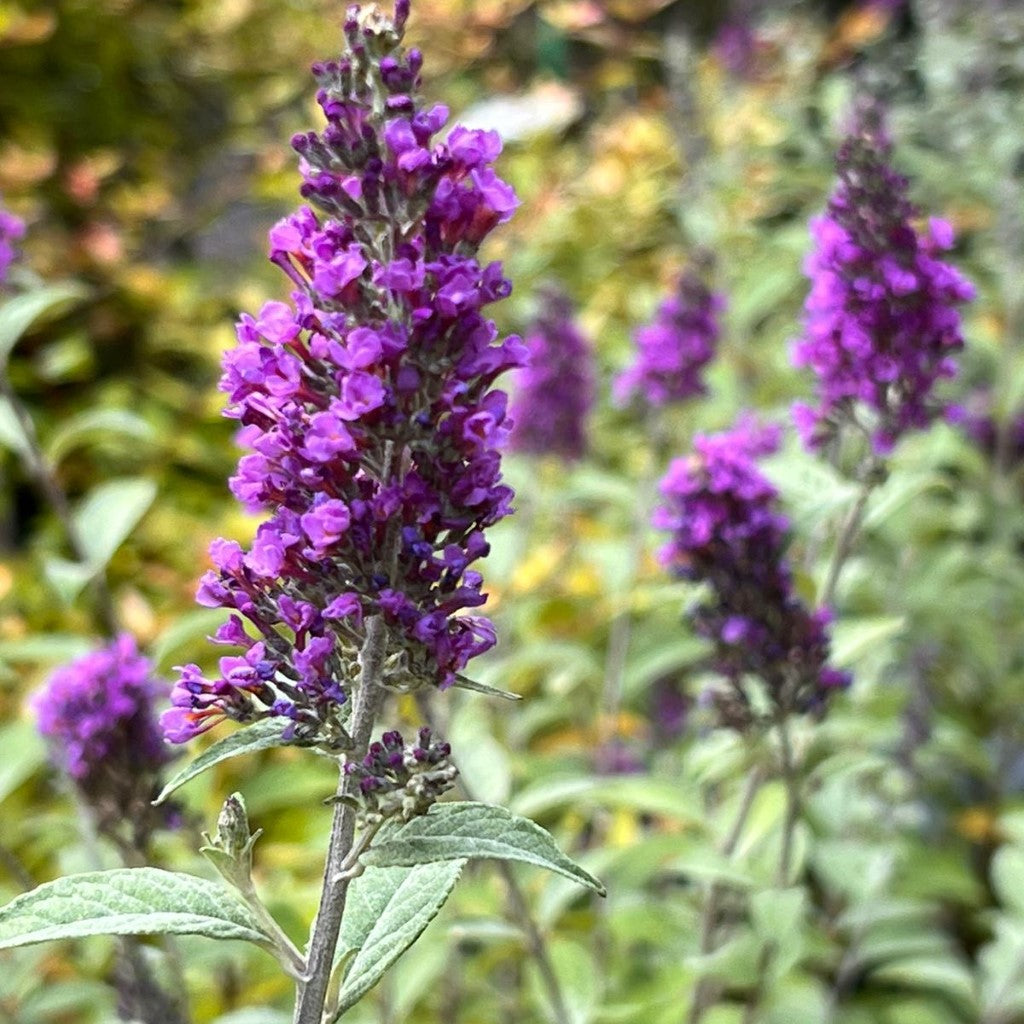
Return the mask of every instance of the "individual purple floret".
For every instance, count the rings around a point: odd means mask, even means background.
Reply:
[[[144,834],[166,810],[155,811],[150,805],[159,788],[160,773],[171,757],[158,726],[155,704],[166,697],[168,686],[155,678],[151,662],[139,653],[133,636],[122,634],[108,644],[58,669],[30,699],[42,735],[48,740],[57,765],[68,774],[86,802],[94,809],[101,830],[116,830],[121,822],[135,829],[136,837]]]
[[[518,374],[518,386],[511,411],[512,429],[509,441],[510,450],[536,455],[552,454],[568,461],[582,459],[587,447],[586,420],[595,399],[595,386],[590,345],[574,321],[571,300],[558,286],[548,285],[539,291],[540,310],[525,341],[529,353],[527,366]]]
[[[761,427],[745,418],[733,430],[715,435],[699,435],[694,439],[695,454],[674,460],[660,486],[666,503],[654,513],[654,526],[671,532],[672,538],[661,554],[662,562],[681,578],[707,584],[710,593],[689,612],[696,632],[713,643],[712,666],[730,683],[729,699],[739,702],[732,719],[753,714],[744,681],[753,675],[763,681],[777,712],[818,710],[832,692],[849,684],[849,676],[829,666],[828,609],[811,612],[794,593],[792,574],[785,556],[788,521],[777,509],[778,492],[759,469],[756,459],[778,448],[778,428]]]
[[[662,302],[652,323],[639,329],[635,335],[637,350],[635,362],[618,376],[614,383],[613,392],[616,402],[623,404],[639,394],[651,406],[660,406],[689,399],[706,393],[703,372],[714,355],[721,331],[719,317],[725,307],[724,296],[710,290],[697,268],[691,268],[680,279],[674,293]]]
[[[6,283],[11,265],[16,261],[18,254],[16,243],[25,236],[25,225],[22,220],[0,206],[0,285]]]
[[[443,106],[423,107],[417,95],[422,56],[399,47],[408,3],[390,21],[375,9],[350,8],[345,22],[346,50],[341,59],[313,65],[326,128],[294,137],[303,179],[301,193],[310,203],[271,229],[270,257],[295,285],[289,302],[270,301],[254,316],[242,315],[236,348],[226,354],[221,385],[245,449],[230,489],[246,509],[266,516],[248,550],[231,540],[216,540],[210,549],[214,568],[200,581],[198,601],[234,613],[213,639],[243,648],[242,654],[221,659],[219,676],[208,680],[196,665],[184,666],[163,724],[169,740],[182,743],[227,717],[242,722],[279,715],[291,739],[345,750],[349,744],[340,709],[355,678],[366,619],[380,615],[386,627],[384,684],[397,689],[452,685],[469,660],[494,645],[495,632],[488,619],[462,612],[483,605],[482,577],[471,565],[489,551],[484,530],[511,512],[512,491],[501,480],[499,450],[507,434],[506,394],[491,387],[501,372],[522,364],[526,350],[518,337],[501,338],[483,309],[511,292],[498,262],[482,266],[475,256],[480,243],[518,205],[513,191],[491,168],[502,147],[497,133],[454,128],[438,142],[449,113]]]
[[[918,234],[912,223],[915,213],[908,198],[908,181],[890,166],[891,144],[878,106],[863,102],[856,111],[852,129],[836,156],[839,180],[824,215],[811,222],[815,246],[804,267],[812,286],[805,305],[804,331],[794,350],[794,364],[811,368],[819,380],[817,407],[799,405],[793,414],[807,448],[818,449],[830,439],[841,424],[859,417],[877,452],[886,453],[906,431],[927,427],[940,411],[931,394],[937,381],[956,373],[954,354],[964,347],[958,306],[974,297],[974,289],[956,269],[939,259],[939,254],[953,246],[953,230],[947,222],[932,218],[926,232]]]

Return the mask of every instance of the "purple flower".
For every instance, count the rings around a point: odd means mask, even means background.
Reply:
[[[0,287],[6,282],[11,265],[16,261],[18,254],[16,243],[25,236],[25,225],[23,221],[0,206]]]
[[[796,407],[793,415],[806,445],[815,450],[827,442],[843,422],[864,416],[876,452],[886,452],[908,431],[927,427],[940,411],[931,394],[938,380],[956,373],[955,355],[963,346],[958,306],[973,298],[974,288],[939,255],[953,245],[953,229],[944,221],[932,220],[925,232],[916,231],[912,222],[915,212],[908,199],[908,181],[890,166],[891,145],[878,107],[864,102],[858,107],[851,132],[842,143],[837,158],[839,181],[824,215],[811,223],[815,246],[805,265],[812,286],[806,302],[803,335],[794,348],[794,364],[811,368],[818,379],[817,405]]]
[[[590,345],[574,322],[571,302],[560,288],[550,285],[540,291],[540,310],[526,340],[528,364],[518,375],[518,386],[511,414],[512,426],[509,443],[511,450],[537,455],[552,454],[567,460],[583,458],[587,446],[586,420],[595,399],[595,386]]]
[[[422,108],[417,95],[421,56],[398,45],[405,16],[364,18],[353,7],[345,23],[347,49],[340,59],[313,65],[326,127],[293,138],[303,178],[302,195],[312,204],[281,222],[270,233],[270,256],[293,284],[289,303],[273,301],[238,323],[238,346],[225,357],[221,387],[228,397],[226,415],[240,421],[239,442],[250,451],[241,458],[230,488],[244,507],[265,517],[248,552],[228,541],[215,542],[198,600],[238,614],[216,641],[235,640],[247,653],[209,679],[195,666],[185,666],[164,720],[168,737],[179,743],[227,718],[242,722],[280,715],[292,740],[344,750],[349,742],[340,711],[356,668],[366,620],[377,615],[385,622],[389,685],[449,687],[470,659],[495,644],[489,621],[462,613],[483,603],[482,578],[470,565],[489,551],[483,530],[511,512],[512,491],[502,483],[498,448],[507,432],[505,395],[492,387],[499,374],[522,363],[525,349],[518,338],[502,338],[483,309],[511,292],[499,264],[480,265],[476,246],[515,208],[515,196],[489,165],[501,149],[496,134],[455,128],[445,143],[436,139],[448,116],[444,107]]]
[[[662,302],[652,323],[638,330],[635,335],[637,350],[635,362],[618,376],[613,385],[614,399],[622,405],[639,394],[651,406],[661,406],[705,394],[706,390],[702,374],[714,355],[721,331],[719,317],[725,307],[724,296],[710,290],[696,269],[691,269],[681,277],[674,293]]]
[[[166,696],[168,686],[154,677],[151,662],[139,654],[134,638],[123,633],[110,643],[56,670],[30,700],[41,734],[49,741],[54,759],[97,814],[99,824],[106,831],[125,821],[133,823],[138,837],[159,821],[163,812],[154,811],[149,805],[159,788],[159,776],[170,757],[156,720],[155,703]]]
[[[831,692],[850,683],[847,675],[829,667],[828,610],[810,611],[794,592],[792,574],[785,556],[788,521],[777,509],[778,492],[758,468],[756,459],[777,448],[779,430],[761,427],[746,417],[730,432],[695,437],[693,456],[674,460],[660,487],[666,503],[654,513],[654,526],[671,532],[671,539],[661,553],[663,563],[679,577],[708,585],[708,593],[688,614],[697,633],[712,642],[712,665],[730,683],[729,697],[747,713],[752,713],[745,684],[750,677],[760,678],[779,712],[818,710]]]

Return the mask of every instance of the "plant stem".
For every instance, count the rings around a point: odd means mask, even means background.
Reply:
[[[729,857],[734,853],[747,821],[755,798],[763,781],[763,769],[758,765],[749,774],[733,824],[720,851],[723,857]],[[727,887],[716,881],[711,886],[703,910],[700,923],[700,952],[704,957],[714,951],[716,927],[720,911],[720,905]],[[717,987],[711,979],[701,975],[686,1018],[686,1024],[698,1024],[717,997]]]
[[[53,467],[43,451],[31,416],[11,385],[5,370],[0,372],[0,395],[9,405],[22,432],[25,444],[22,456],[44,499],[60,521],[70,549],[76,560],[83,563],[88,562],[88,553],[73,515],[70,504]],[[111,595],[104,574],[100,571],[91,584],[96,598],[97,614],[105,634],[112,637],[118,633],[118,624]]]
[[[788,884],[791,868],[793,842],[796,825],[799,819],[801,804],[800,781],[793,752],[788,716],[783,712],[777,719],[782,767],[782,772],[786,793],[786,807],[778,874],[778,883],[782,888]]]
[[[325,868],[321,900],[308,950],[306,978],[298,984],[293,1024],[321,1024],[351,875],[341,870],[352,849],[355,836],[355,810],[340,798],[335,804],[330,843]],[[380,681],[386,653],[386,632],[383,620],[379,615],[368,619],[366,636],[360,657],[361,667],[359,685],[355,694],[350,731],[353,741],[352,759],[364,756],[369,744],[382,696]],[[353,777],[341,772],[337,793],[338,797],[349,797],[354,790]]]
[[[851,507],[841,528],[824,587],[819,599],[819,605],[828,606],[832,604],[841,571],[852,550],[861,526],[868,500],[877,483],[881,466],[878,460],[872,457],[868,461],[862,474],[861,485],[854,503]]]
[[[570,1024],[570,1018],[558,978],[554,970],[545,938],[533,918],[521,886],[510,864],[500,859],[496,863],[505,886],[511,913],[525,935],[530,952],[537,965],[541,980],[547,994],[557,1024]],[[434,710],[428,693],[422,692],[417,694],[417,704],[426,723],[436,732]],[[457,784],[470,800],[475,799],[472,787],[460,774]]]
[[[543,985],[551,1005],[552,1012],[557,1024],[570,1024],[571,1019],[544,939],[530,911],[521,887],[510,864],[504,860],[496,862],[506,887],[511,911],[525,934],[530,952],[537,965]]]

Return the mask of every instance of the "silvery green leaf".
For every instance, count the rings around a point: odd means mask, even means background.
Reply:
[[[189,934],[221,939],[242,939],[268,948],[273,944],[252,912],[223,886],[198,877],[146,867],[95,872],[64,877],[27,892],[0,909],[0,950],[47,941],[100,935]]]
[[[0,444],[20,457],[25,459],[30,454],[31,446],[20,421],[10,402],[5,399],[0,398]]]
[[[15,344],[36,321],[70,303],[85,296],[88,292],[81,286],[72,282],[47,286],[23,293],[5,302],[0,307],[0,367],[5,366]]]
[[[65,420],[50,434],[45,447],[45,454],[51,463],[57,464],[70,452],[93,437],[111,434],[132,438],[138,441],[149,441],[156,435],[152,426],[139,415],[128,410],[108,408],[88,409]]]
[[[339,1015],[356,1003],[383,975],[416,940],[445,903],[466,863],[465,859],[448,859],[443,861],[407,867],[370,868],[351,882],[335,962],[342,963],[350,957],[340,989],[338,1005]]]
[[[505,808],[473,802],[454,802],[434,805],[426,814],[387,832],[363,857],[364,864],[379,866],[408,866],[445,860],[483,858],[519,861],[541,867],[571,878],[602,895],[606,892],[602,883],[576,864],[559,850],[550,834],[534,822],[513,814]]]
[[[142,518],[153,502],[157,489],[154,482],[145,478],[123,478],[106,482],[93,489],[76,511],[74,517],[90,566],[103,568]]]
[[[163,802],[178,788],[222,761],[241,755],[284,745],[283,733],[289,722],[276,718],[266,718],[245,727],[216,742],[183,768],[166,784],[156,800],[156,804]]]
[[[46,759],[46,749],[33,722],[23,720],[14,720],[0,727],[0,747],[4,752],[4,757],[0,764],[0,801],[5,799],[34,773]]]

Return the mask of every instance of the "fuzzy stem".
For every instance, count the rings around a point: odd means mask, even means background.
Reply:
[[[763,769],[759,766],[754,768],[748,777],[733,824],[721,848],[721,854],[727,858],[734,853],[763,780]],[[717,882],[711,885],[703,910],[700,923],[700,953],[705,956],[713,952],[715,947],[715,933],[719,915],[721,902],[727,887]],[[712,1006],[717,995],[717,987],[711,979],[702,976],[699,981],[686,1018],[686,1024],[699,1024],[707,1010]]]
[[[10,405],[25,440],[24,460],[29,471],[34,478],[41,494],[61,523],[71,552],[79,562],[88,562],[88,554],[65,493],[59,482],[55,470],[42,450],[32,417],[12,387],[5,370],[0,375],[0,396]],[[118,623],[112,599],[105,576],[101,571],[91,583],[95,595],[97,616],[105,633],[112,637],[118,633]]]
[[[794,755],[787,714],[781,713],[777,721],[782,767],[782,774],[786,792],[786,807],[778,872],[778,883],[782,888],[788,884],[791,868],[794,833],[799,818],[801,805],[800,780]]]
[[[347,801],[339,799],[335,804],[330,843],[325,868],[321,900],[308,950],[306,978],[298,985],[293,1024],[321,1024],[351,875],[341,870],[352,850],[355,837],[355,810]],[[353,741],[352,760],[364,756],[369,745],[382,695],[380,683],[386,652],[387,635],[383,620],[379,615],[368,619],[366,636],[360,657],[361,665],[359,685],[355,695],[350,730]],[[337,793],[338,797],[348,797],[354,794],[354,777],[341,772]]]
[[[543,986],[550,1002],[553,1015],[557,1024],[570,1024],[571,1019],[544,938],[531,914],[522,889],[514,873],[512,866],[506,861],[499,861],[498,866],[508,894],[510,909],[526,935],[527,943],[531,954],[537,965]]]
[[[835,593],[841,571],[852,550],[861,526],[866,507],[871,494],[878,482],[881,465],[877,459],[871,458],[866,465],[862,474],[861,485],[854,503],[850,509],[840,531],[824,587],[819,600],[820,606],[830,606],[835,598]]]

